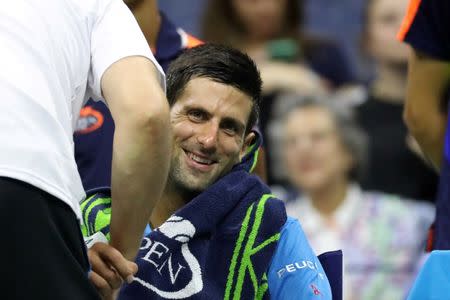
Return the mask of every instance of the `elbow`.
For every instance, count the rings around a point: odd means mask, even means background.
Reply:
[[[147,131],[150,134],[155,137],[157,136],[166,135],[168,132],[170,124],[170,120],[169,105],[163,93],[158,99],[153,98],[147,105],[142,105],[136,113],[135,118],[136,126],[140,128],[139,130]]]
[[[403,118],[408,130],[413,137],[420,142],[427,138],[432,136],[428,133],[429,126],[427,126],[425,118],[423,113],[418,112],[415,108],[410,105],[406,104],[403,113]]]
[[[403,116],[404,121],[410,133],[417,141],[421,146],[426,148],[433,147],[439,147],[441,142],[440,132],[437,129],[434,123],[437,117],[426,111],[422,111],[418,109],[406,104],[404,109]]]
[[[424,127],[423,125],[422,127],[423,121],[420,114],[421,113],[418,113],[416,109],[410,105],[405,104],[404,110],[403,113],[403,119],[407,127],[409,132],[416,138],[419,136],[423,135]]]

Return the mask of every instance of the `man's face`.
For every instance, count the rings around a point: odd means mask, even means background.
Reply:
[[[170,183],[177,188],[187,192],[201,192],[229,171],[242,157],[245,153],[245,149],[252,139],[253,133],[245,136],[246,126],[252,107],[252,101],[250,97],[234,87],[212,81],[206,78],[196,78],[189,81],[183,92],[171,108],[171,122],[174,136],[173,151],[169,176]]]

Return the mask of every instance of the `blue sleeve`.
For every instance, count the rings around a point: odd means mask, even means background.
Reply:
[[[312,250],[298,221],[288,216],[286,223],[281,230],[281,234],[276,251],[268,271],[268,282],[271,299],[283,300],[298,299],[306,300],[311,299],[317,300],[332,299],[330,285],[323,269],[317,257]]]
[[[404,22],[404,41],[408,43],[416,49],[436,58],[437,59],[446,60],[450,60],[450,1],[446,0],[410,0],[411,2],[407,17]]]
[[[84,189],[87,191],[101,187],[111,187],[111,168],[114,130],[115,126],[111,113],[105,103],[101,101],[96,102],[90,99],[81,110],[74,136],[74,144],[75,158]]]

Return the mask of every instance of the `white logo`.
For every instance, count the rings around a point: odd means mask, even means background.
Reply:
[[[315,270],[317,271],[319,276],[321,279],[325,279],[325,278],[324,274],[320,273],[319,268],[319,266],[311,261],[304,260],[300,262],[296,262],[292,264],[289,264],[285,266],[277,271],[278,278],[282,278],[285,273],[290,273],[295,272],[298,270],[306,269]]]
[[[169,253],[170,249],[161,242],[153,241],[144,236],[143,244],[139,250],[149,250],[141,259],[153,265],[161,276],[166,268],[167,270],[171,284],[175,284],[180,273],[184,269],[189,268],[192,274],[191,280],[182,288],[176,291],[164,291],[159,289],[153,285],[135,276],[134,280],[164,298],[169,299],[181,299],[190,297],[199,292],[203,289],[203,284],[201,270],[198,261],[190,251],[187,244],[197,231],[191,222],[178,216],[173,216],[160,226],[157,230],[169,238],[176,240],[182,243],[181,250],[182,255],[187,264],[187,268],[179,263],[175,267],[172,260],[172,253]],[[162,261],[161,257],[168,253],[168,258]]]

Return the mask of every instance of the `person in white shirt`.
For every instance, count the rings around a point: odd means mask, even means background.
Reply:
[[[154,205],[160,196],[167,177],[170,151],[169,111],[164,92],[164,74],[154,58],[133,16],[121,0],[14,0],[0,7],[0,94],[3,100],[0,111],[0,205],[4,244],[0,248],[1,257],[6,258],[2,267],[13,273],[0,285],[4,299],[96,299],[98,295],[87,278],[89,266],[79,226],[80,211],[79,202],[85,197],[75,162],[72,136],[79,110],[88,97],[104,98],[112,113],[116,125],[112,172],[112,192],[114,200],[111,228],[112,244],[128,259],[133,259],[137,252],[141,237]],[[136,265],[129,264],[119,271],[122,276],[131,275]]]

